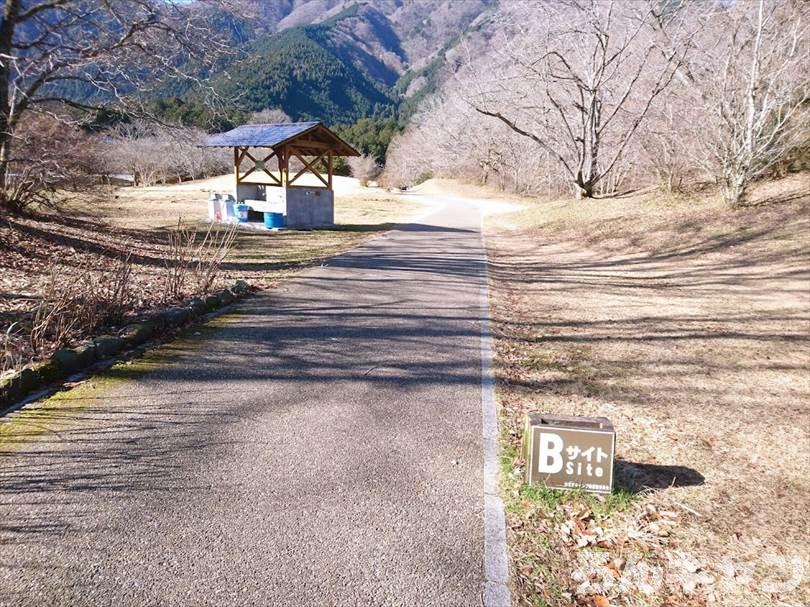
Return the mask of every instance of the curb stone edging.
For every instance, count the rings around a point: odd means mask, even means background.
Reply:
[[[480,212],[481,257],[479,275],[479,299],[481,315],[480,333],[482,443],[484,459],[483,465],[484,479],[483,489],[484,499],[484,583],[482,591],[482,607],[509,607],[512,603],[509,573],[509,562],[504,504],[499,492],[499,423],[495,390],[495,378],[493,370],[493,340],[491,326],[489,296],[489,278],[484,219],[484,213]]]
[[[204,316],[215,310],[231,304],[249,294],[252,288],[245,280],[238,280],[230,287],[206,296],[204,300],[195,296],[185,305],[164,309],[152,314],[142,321],[126,325],[119,330],[117,335],[100,335],[73,348],[63,348],[57,351],[48,359],[31,363],[19,371],[0,380],[0,417],[6,413],[6,409],[37,391],[60,382],[73,375],[93,367],[100,361],[109,360],[122,351],[130,350],[161,334],[165,329],[181,327],[190,321]]]

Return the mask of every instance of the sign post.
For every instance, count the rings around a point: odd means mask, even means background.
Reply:
[[[615,433],[612,423],[606,418],[550,416],[535,412],[527,414],[523,443],[523,455],[526,462],[526,482],[530,484],[542,483],[553,489],[579,489],[594,493],[610,494],[613,487],[613,466],[615,451]]]

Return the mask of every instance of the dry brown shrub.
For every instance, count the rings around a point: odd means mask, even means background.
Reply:
[[[24,364],[23,358],[21,353],[24,342],[24,336],[20,335],[20,328],[19,323],[14,322],[2,333],[0,333],[0,378],[4,377],[7,373],[19,370]]]
[[[237,235],[237,225],[231,225],[223,229],[216,228],[211,224],[196,251],[194,273],[197,294],[207,293],[214,283],[220,271],[222,264],[235,243]]]
[[[66,345],[77,335],[92,335],[103,327],[120,323],[133,304],[131,285],[132,263],[129,255],[119,260],[108,269],[96,270],[86,267],[76,276],[63,275],[55,266],[51,271],[48,287],[39,304],[33,311],[29,336],[30,355],[39,357]]]
[[[169,232],[169,255],[166,263],[167,271],[165,277],[165,298],[175,300],[182,298],[192,263],[192,250],[197,234],[183,226],[181,218],[179,218],[177,228]]]
[[[9,163],[10,170],[6,187],[0,194],[4,206],[18,212],[37,205],[51,206],[58,201],[55,195],[57,188],[65,190],[80,190],[98,179],[99,167],[101,163],[97,140],[65,119],[49,114],[30,113],[14,133],[14,154]]]
[[[190,281],[193,293],[199,295],[207,293],[212,287],[220,271],[223,262],[235,243],[237,235],[237,227],[233,224],[222,229],[210,224],[200,240],[197,232],[183,225],[182,219],[179,219],[177,227],[169,233],[169,257],[165,279],[165,297],[170,300],[179,300],[187,293],[187,287]]]

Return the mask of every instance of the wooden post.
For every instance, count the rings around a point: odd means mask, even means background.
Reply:
[[[235,182],[238,187],[240,180],[240,170],[239,165],[240,157],[239,148],[234,146],[234,166]]]
[[[328,153],[327,159],[328,181],[328,189],[332,191],[333,185],[333,155],[331,149]]]
[[[289,158],[288,149],[285,145],[280,151],[280,175],[282,182],[282,184],[285,188],[289,182]]]

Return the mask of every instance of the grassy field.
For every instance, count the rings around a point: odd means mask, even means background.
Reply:
[[[516,604],[567,606],[798,606],[810,603],[807,505],[810,501],[808,408],[810,397],[810,178],[801,175],[756,189],[753,205],[732,211],[710,192],[676,196],[652,191],[610,199],[582,201],[524,201],[521,211],[490,216],[487,227],[499,401],[503,432],[503,482]],[[609,417],[617,427],[617,491],[607,500],[528,487],[521,482],[524,463],[518,456],[524,413],[530,409],[559,414]]]
[[[423,207],[385,190],[361,188],[355,179],[336,177],[335,182],[335,226],[319,230],[241,231],[233,251],[224,265],[223,277],[228,280],[239,278],[247,279],[258,286],[266,286],[290,271],[311,265],[346,250],[410,217]],[[121,188],[97,192],[90,198],[74,198],[66,206],[70,215],[97,220],[127,235],[142,235],[163,245],[167,244],[167,231],[177,227],[178,221],[197,230],[206,230],[207,196],[208,191],[229,191],[233,176],[227,175],[203,181],[177,185],[136,188]]]
[[[29,218],[7,218],[0,225],[0,329],[4,332],[37,305],[53,285],[63,286],[89,272],[98,273],[99,280],[111,280],[126,258],[131,264],[131,276],[128,287],[131,292],[131,316],[152,308],[177,303],[167,291],[167,269],[175,262],[169,243],[170,232],[181,222],[201,238],[207,227],[207,191],[228,191],[233,176],[223,177],[185,184],[142,188],[100,188],[69,199],[55,212]],[[267,231],[240,229],[235,244],[225,260],[212,290],[243,279],[258,287],[267,287],[284,277],[351,248],[418,213],[424,206],[382,190],[361,188],[352,178],[335,178],[336,225],[327,229]],[[190,286],[184,297],[196,294]]]

